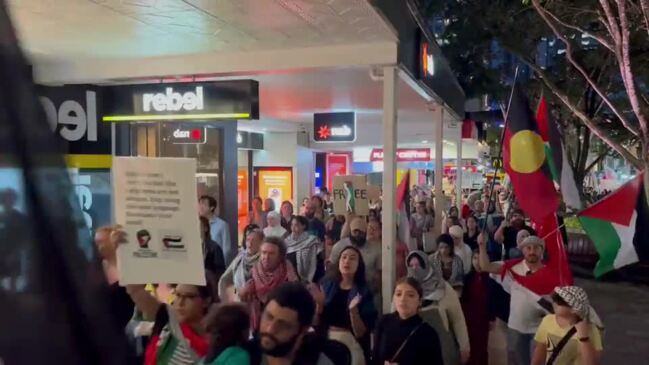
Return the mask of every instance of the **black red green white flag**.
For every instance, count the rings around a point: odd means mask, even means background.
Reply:
[[[639,261],[649,259],[649,209],[643,185],[643,173],[639,173],[636,177],[605,198],[579,213],[578,217],[582,226],[594,243],[600,257],[594,271],[596,277]]]

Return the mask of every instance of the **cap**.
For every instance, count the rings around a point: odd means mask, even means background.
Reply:
[[[456,238],[460,238],[464,237],[464,231],[462,227],[456,225],[449,228],[449,233],[452,237]]]
[[[355,217],[351,222],[350,225],[350,229],[353,233],[354,230],[359,230],[363,232],[367,232],[367,225],[364,218]]]
[[[518,244],[518,247],[521,248],[528,245],[537,245],[543,247],[541,248],[545,248],[545,244],[544,240],[537,236],[529,236],[522,240],[520,244]]]

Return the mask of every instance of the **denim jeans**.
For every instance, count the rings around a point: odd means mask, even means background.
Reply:
[[[508,327],[507,345],[508,351],[508,365],[529,365],[531,362],[531,355],[534,348],[534,334],[529,334],[521,333]]]

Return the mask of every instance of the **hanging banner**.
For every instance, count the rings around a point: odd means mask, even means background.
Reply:
[[[122,225],[127,235],[128,242],[118,247],[118,268],[120,275],[120,285],[156,283],[176,283],[205,285],[205,278],[199,221],[197,213],[196,161],[195,159],[169,158],[115,157],[113,168],[113,178],[115,222]]]
[[[346,176],[335,176],[333,180],[333,192],[334,214],[339,215],[344,215],[350,213],[360,216],[367,216],[369,213],[369,200],[367,180],[365,175],[350,175]]]

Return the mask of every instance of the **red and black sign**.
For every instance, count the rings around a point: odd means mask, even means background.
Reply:
[[[174,144],[206,144],[206,131],[204,127],[196,128],[185,128],[180,127],[173,129],[168,138]]]
[[[313,134],[313,139],[317,142],[354,142],[356,139],[356,121],[354,112],[339,112],[335,113],[314,113]]]

